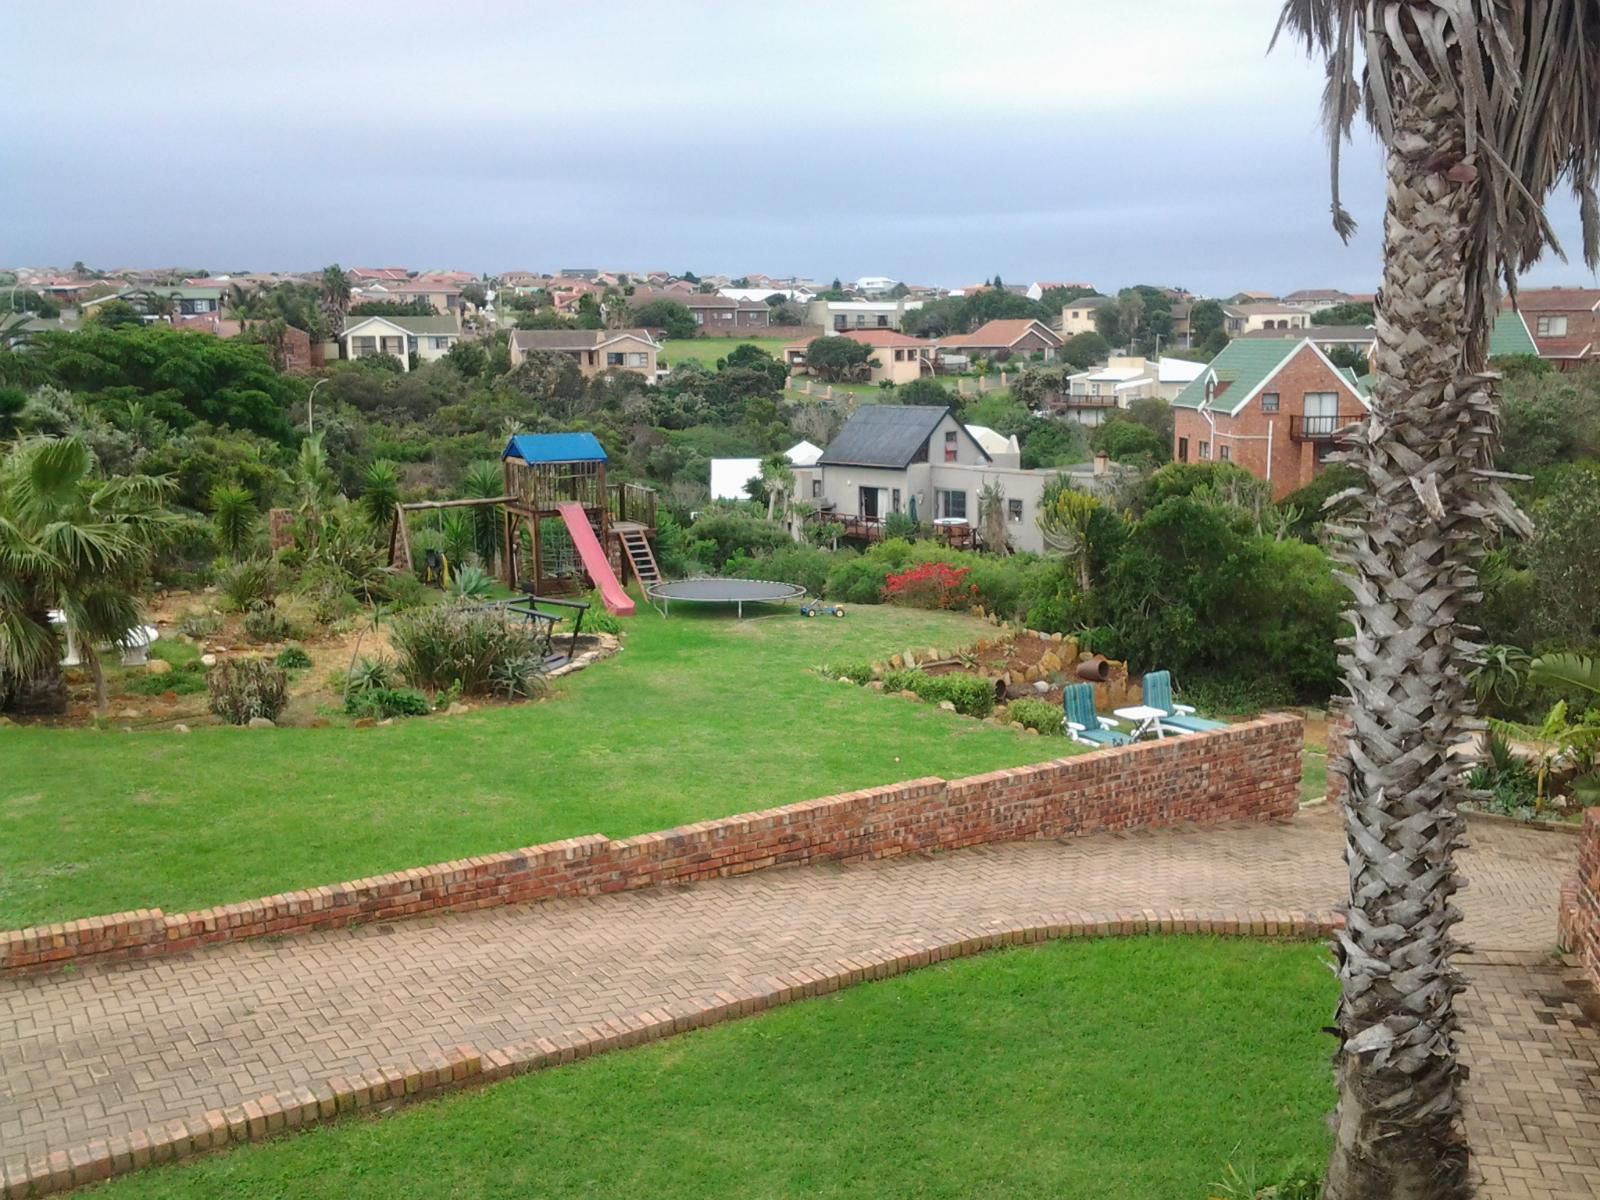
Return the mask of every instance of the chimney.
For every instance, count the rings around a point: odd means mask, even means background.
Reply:
[[[1102,477],[1109,473],[1109,459],[1106,452],[1100,451],[1095,454],[1093,461],[1093,473],[1095,477]]]

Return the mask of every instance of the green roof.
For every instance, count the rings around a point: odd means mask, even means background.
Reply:
[[[1255,339],[1233,339],[1211,362],[1208,369],[1192,380],[1172,402],[1174,407],[1199,409],[1205,400],[1207,380],[1216,375],[1218,394],[1212,407],[1229,412],[1266,379],[1303,344],[1299,340]]]
[[[1490,333],[1488,350],[1490,358],[1511,355],[1538,355],[1538,350],[1521,315],[1513,310],[1505,310],[1498,315]]]

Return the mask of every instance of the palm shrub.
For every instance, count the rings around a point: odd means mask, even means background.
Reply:
[[[359,656],[346,674],[343,685],[345,695],[355,692],[392,689],[397,682],[398,668],[393,659],[381,654],[375,657]]]
[[[504,611],[476,608],[459,601],[449,601],[397,616],[391,627],[390,640],[398,658],[400,672],[413,686],[438,691],[458,683],[462,694],[520,694],[534,671],[532,664],[542,663],[542,640],[532,625],[510,619]]]
[[[382,541],[388,537],[396,515],[396,505],[399,501],[399,477],[396,463],[381,459],[367,465],[363,471],[361,480],[362,488],[358,506],[376,540]]]
[[[80,437],[26,439],[13,445],[0,462],[0,704],[19,711],[62,713],[67,701],[59,644],[48,614],[57,608],[95,680],[98,712],[104,713],[108,702],[98,645],[117,641],[142,621],[138,592],[175,519],[164,505],[172,487],[166,480],[139,475],[106,480],[95,477],[93,455]]]
[[[212,668],[207,677],[210,711],[229,724],[244,725],[254,718],[277,719],[288,703],[288,676],[284,669],[268,660],[260,658],[227,659]]]
[[[473,532],[474,547],[479,558],[486,565],[493,564],[499,556],[503,517],[496,507],[485,505],[466,510]],[[492,460],[471,464],[464,473],[459,490],[463,498],[489,499],[505,494],[501,464]]]
[[[275,601],[278,585],[278,571],[275,562],[263,559],[246,559],[227,565],[216,574],[215,583],[226,604],[235,612],[248,612],[259,606],[269,606]]]
[[[293,625],[286,616],[274,607],[263,605],[256,605],[245,616],[241,625],[247,637],[253,642],[264,643],[282,642],[288,639],[293,631]]]
[[[246,555],[259,523],[259,513],[253,496],[247,489],[232,483],[216,485],[210,495],[213,524],[218,545],[230,560],[238,560]]]

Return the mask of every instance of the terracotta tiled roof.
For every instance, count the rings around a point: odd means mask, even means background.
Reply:
[[[1519,289],[1515,307],[1524,313],[1543,312],[1589,312],[1600,308],[1600,289],[1571,288]],[[1503,307],[1513,307],[1508,297],[1503,303]]]
[[[918,347],[932,350],[935,343],[906,335],[890,329],[865,329],[845,331],[838,335],[856,342],[877,347]]]
[[[1010,347],[1031,331],[1039,331],[1051,345],[1060,345],[1060,337],[1041,322],[1028,318],[991,320],[970,334],[953,336],[941,339],[941,346],[954,348],[969,347]]]

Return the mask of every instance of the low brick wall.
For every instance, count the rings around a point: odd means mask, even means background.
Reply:
[[[1346,754],[1346,745],[1351,724],[1350,718],[1345,714],[1336,710],[1329,713],[1327,724],[1327,755],[1326,800],[1333,805],[1342,806],[1348,786],[1347,775],[1349,764]]]
[[[1562,890],[1559,917],[1559,942],[1562,948],[1576,959],[1591,984],[1600,990],[1600,809],[1592,808],[1586,812],[1580,837],[1578,869]]]
[[[754,872],[778,866],[851,862],[994,843],[1167,825],[1285,818],[1297,811],[1303,722],[1278,714],[1207,734],[1169,738],[951,781],[926,778],[615,840],[597,834],[181,914],[148,909],[0,933],[0,973],[185,952],[208,944],[548,899],[591,895]]]

